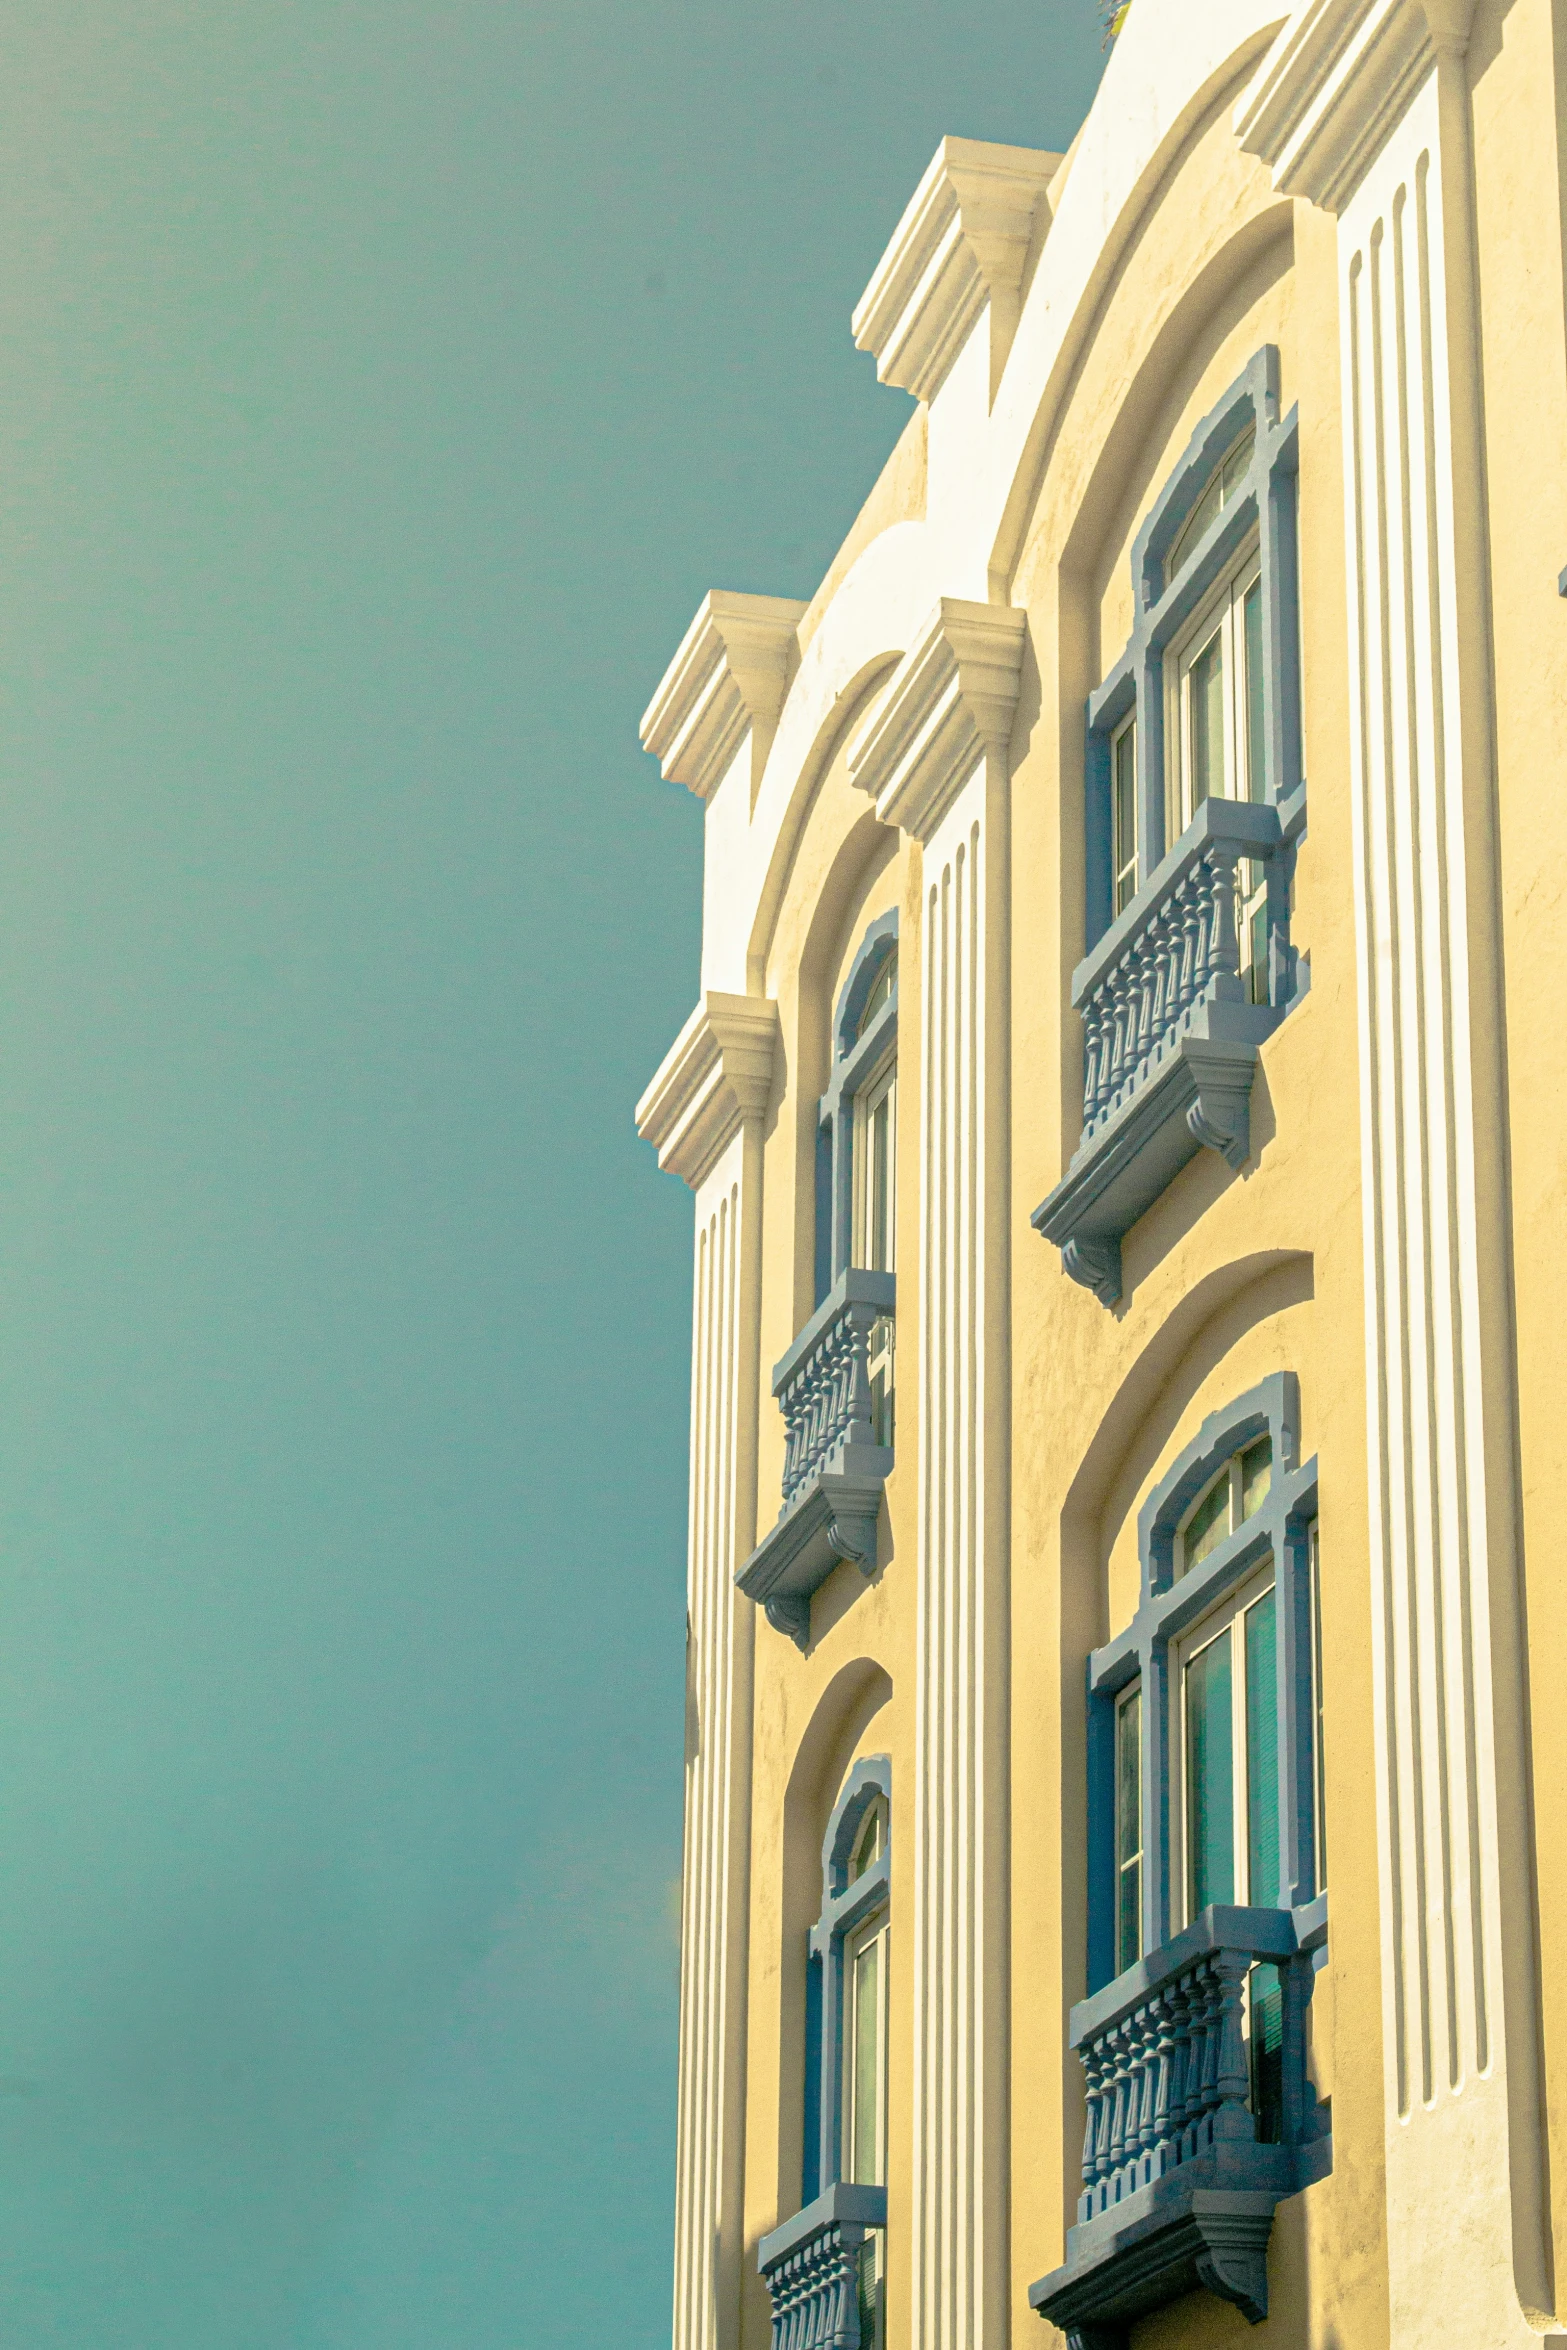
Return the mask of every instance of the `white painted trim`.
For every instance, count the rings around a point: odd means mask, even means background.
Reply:
[[[873,723],[850,755],[851,773],[856,784],[874,798],[879,820],[929,840],[965,779],[987,753],[1005,767],[1020,679],[1027,618],[1022,611],[943,598],[895,673]]]
[[[879,381],[901,387],[927,403],[934,398],[988,303],[991,317],[991,382],[998,377],[1016,322],[1022,278],[1041,203],[1063,157],[1042,150],[947,137],[939,146],[852,316],[855,346],[874,355]]]
[[[637,1106],[635,1116],[638,1133],[657,1149],[660,1168],[678,1174],[695,1189],[705,1181],[712,1165],[744,1121],[762,1117],[770,1099],[780,1027],[777,1005],[771,999],[736,996],[710,990],[688,1018]]]
[[[753,781],[760,775],[781,708],[798,627],[808,606],[799,600],[715,590],[705,596],[639,725],[644,748],[659,758],[664,777],[684,784],[703,800],[709,799],[730,769],[747,734],[751,737]]]

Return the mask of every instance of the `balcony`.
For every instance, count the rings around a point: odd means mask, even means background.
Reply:
[[[868,1579],[875,1570],[877,1525],[883,1488],[893,1464],[891,1357],[895,1302],[894,1274],[847,1269],[774,1370],[773,1391],[783,1410],[787,1432],[781,1515],[736,1576],[739,1589],[762,1606],[770,1622],[804,1649],[809,1646],[811,1596],[841,1560],[853,1560]]]
[[[757,2264],[771,2294],[773,2350],[861,2350],[868,2302],[875,2280],[867,2277],[872,2231],[886,2227],[886,2188],[838,2183],[761,2241]]]
[[[1289,946],[1289,891],[1295,844],[1304,825],[1304,788],[1284,806],[1209,798],[1145,886],[1073,974],[1072,1001],[1084,1021],[1083,1135],[1066,1175],[1030,1219],[1036,1229],[1062,1249],[1064,1269],[1109,1307],[1121,1294],[1121,1239],[1201,1147],[1212,1148],[1238,1169],[1249,1153],[1249,1100],[1259,1045],[1279,1023],[1296,994],[1295,959]],[[1237,903],[1249,908],[1243,941]]]
[[[1322,1896],[1299,1911],[1210,1907],[1190,1928],[1071,2011],[1071,2044],[1083,2063],[1087,2095],[1081,2195],[1064,2266],[1030,2288],[1030,2302],[1081,2350],[1123,2350],[1132,2320],[1201,2286],[1238,2305],[1253,2324],[1267,2313],[1266,2253],[1276,2204],[1327,2172],[1331,2157],[1327,2110],[1316,2099],[1305,2066],[1305,2020],[1316,1952],[1326,1941],[1326,1903]]]

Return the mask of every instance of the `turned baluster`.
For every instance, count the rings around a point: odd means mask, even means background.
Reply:
[[[1249,2071],[1242,2024],[1243,1990],[1252,1960],[1243,1952],[1223,1951],[1215,1955],[1214,1967],[1219,1986],[1221,2022],[1217,2080],[1219,2107],[1214,2119],[1214,2139],[1254,2140],[1256,2122],[1248,2107]]]
[[[1169,1987],[1160,1995],[1155,2005],[1154,2076],[1151,2149],[1159,2168],[1168,2167],[1169,2151],[1174,2133],[1172,2123],[1177,2020],[1175,2008],[1175,1987]]]
[[[1168,1994],[1172,2018],[1173,2043],[1170,2097],[1170,2135],[1175,2143],[1177,2160],[1184,2158],[1186,2129],[1195,2114],[1197,2070],[1194,2066],[1193,1977],[1188,1973],[1180,1976]]]
[[[1158,2010],[1155,2005],[1137,2008],[1137,2155],[1140,2161],[1154,2144],[1154,2097],[1159,2084],[1155,2066],[1158,2059]]]
[[[871,1386],[868,1364],[870,1325],[875,1316],[868,1308],[850,1308],[850,1376],[846,1428],[851,1433],[856,1426],[862,1426],[867,1436],[871,1433],[872,1409]]]
[[[1172,935],[1168,907],[1159,914],[1151,929],[1154,976],[1151,1050],[1154,1058],[1158,1058],[1170,1025],[1175,973],[1176,944]]]
[[[1126,966],[1119,960],[1107,976],[1106,985],[1109,997],[1106,1064],[1103,1088],[1103,1107],[1107,1112],[1117,1106],[1126,1053]]]
[[[1112,2187],[1125,2155],[1130,2077],[1124,2025],[1114,2026],[1106,2038],[1113,2071],[1111,2085],[1111,2113],[1105,2177],[1106,2190]]]
[[[1201,946],[1202,915],[1199,889],[1195,877],[1189,873],[1181,882],[1178,895],[1178,913],[1181,955],[1180,983],[1177,1010],[1178,1024],[1184,1028],[1197,993]]]
[[[1193,2114],[1194,2142],[1199,2146],[1206,2141],[1211,2114],[1217,2101],[1216,2085],[1218,2060],[1220,2011],[1218,1989],[1212,1970],[1212,1960],[1204,1960],[1195,1973],[1193,2010],[1195,2110]]]
[[[1085,2121],[1081,2171],[1084,2192],[1079,2202],[1079,2218],[1088,2217],[1088,2206],[1098,2174],[1100,2160],[1099,2147],[1103,2101],[1103,2058],[1101,2045],[1094,2041],[1081,2051],[1085,2080]]]
[[[1097,992],[1089,996],[1083,1010],[1084,1073],[1083,1078],[1083,1120],[1085,1132],[1092,1127],[1096,1116],[1103,1017],[1101,999]]]
[[[1220,992],[1228,997],[1239,990],[1239,946],[1237,925],[1238,855],[1224,843],[1214,843],[1209,852],[1215,878],[1215,905],[1214,954],[1216,974],[1220,979]],[[1232,983],[1227,988],[1223,984],[1225,979]]]

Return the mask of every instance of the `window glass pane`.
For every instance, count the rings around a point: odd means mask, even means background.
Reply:
[[[1188,819],[1209,796],[1224,796],[1223,650],[1220,632],[1216,631],[1190,665],[1189,678],[1191,760]]]
[[[885,2337],[884,2284],[882,2269],[882,2231],[874,2229],[861,2249],[858,2266],[859,2340],[860,2350],[883,2350]]]
[[[879,1797],[873,1803],[862,1825],[852,1853],[848,1874],[850,1882],[859,1880],[880,1857],[884,1846],[885,1820],[885,1806]]]
[[[1253,458],[1255,439],[1255,424],[1249,426],[1214,470],[1180,532],[1165,563],[1166,582],[1173,578],[1220,511],[1241,489]]]
[[[870,1115],[869,1130],[868,1267],[873,1270],[891,1270],[891,1198],[892,1097],[890,1087],[876,1104]]]
[[[880,966],[867,998],[859,1020],[858,1033],[863,1035],[881,1009],[890,999],[896,978],[897,958],[894,950],[886,958]]]
[[[1278,1726],[1275,1596],[1271,1590],[1245,1612],[1246,1780],[1248,1847],[1248,1899],[1251,1906],[1275,1907],[1280,1899],[1279,1870]]]
[[[880,1976],[884,1937],[879,1935],[859,1950],[854,1958],[852,1996],[854,2065],[852,2087],[853,2126],[849,2178],[858,2183],[881,2184],[879,2111],[881,2082],[881,1993]]]
[[[1260,577],[1246,593],[1243,606],[1248,796],[1255,802],[1265,798],[1265,741],[1264,734],[1262,608]]]
[[[1248,2027],[1252,2109],[1257,2118],[1256,2138],[1265,2143],[1278,2143],[1282,2136],[1282,2087],[1283,1991],[1277,1967],[1261,1963],[1252,1969],[1248,1979]]]
[[[1222,490],[1222,502],[1227,504],[1240,488],[1252,461],[1255,444],[1255,425],[1246,430],[1227,455],[1221,468]]]
[[[1120,914],[1136,892],[1136,722],[1127,725],[1115,739],[1113,747],[1113,849],[1115,912]]]
[[[1234,1901],[1234,1816],[1231,1631],[1229,1627],[1188,1662],[1185,1673],[1185,1706],[1188,1872],[1193,1918],[1211,1903]]]
[[[1198,1504],[1187,1523],[1181,1542],[1180,1572],[1188,1572],[1213,1552],[1230,1532],[1230,1471],[1227,1465]]]
[[[1116,1712],[1116,1849],[1117,1871],[1116,1969],[1118,1974],[1134,1963],[1140,1955],[1142,1934],[1141,1903],[1142,1796],[1141,1781],[1141,1693],[1139,1687],[1121,1699]]]
[[[1241,1509],[1240,1515],[1243,1522],[1254,1515],[1266,1498],[1271,1486],[1271,1437],[1265,1436],[1246,1449],[1240,1457]]]

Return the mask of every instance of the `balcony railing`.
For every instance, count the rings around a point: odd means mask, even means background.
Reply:
[[[1065,1269],[1110,1305],[1120,1296],[1120,1239],[1200,1147],[1209,1146],[1238,1168],[1249,1151],[1249,1101],[1258,1045],[1276,1027],[1296,992],[1295,962],[1289,944],[1289,880],[1305,804],[1284,812],[1270,805],[1210,798],[1131,904],[1074,973],[1072,999],[1084,1022],[1083,1134],[1066,1176],[1032,1217],[1036,1228],[1062,1248]]]
[[[773,1391],[783,1410],[786,1434],[782,1513],[738,1574],[739,1588],[764,1607],[770,1621],[805,1647],[809,1641],[810,1597],[840,1561],[852,1559],[867,1577],[875,1571],[877,1523],[885,1480],[892,1468],[892,1349],[896,1280],[891,1273],[847,1270],[773,1372]]]
[[[872,2231],[886,2227],[886,2189],[840,2182],[760,2242],[757,2264],[772,2297],[772,2350],[871,2350],[866,2324],[867,2270],[873,2260]]]
[[[1328,2168],[1327,2113],[1316,2101],[1306,2064],[1306,2019],[1316,1951],[1326,1937],[1325,1901],[1303,1911],[1211,1907],[1187,1930],[1072,2011],[1071,2044],[1085,2069],[1086,2115],[1078,2223],[1068,2234],[1066,2265],[1030,2289],[1031,2303],[1063,2330],[1118,2326],[1203,2284],[1259,2321],[1267,2309],[1266,2253],[1275,2205]]]

